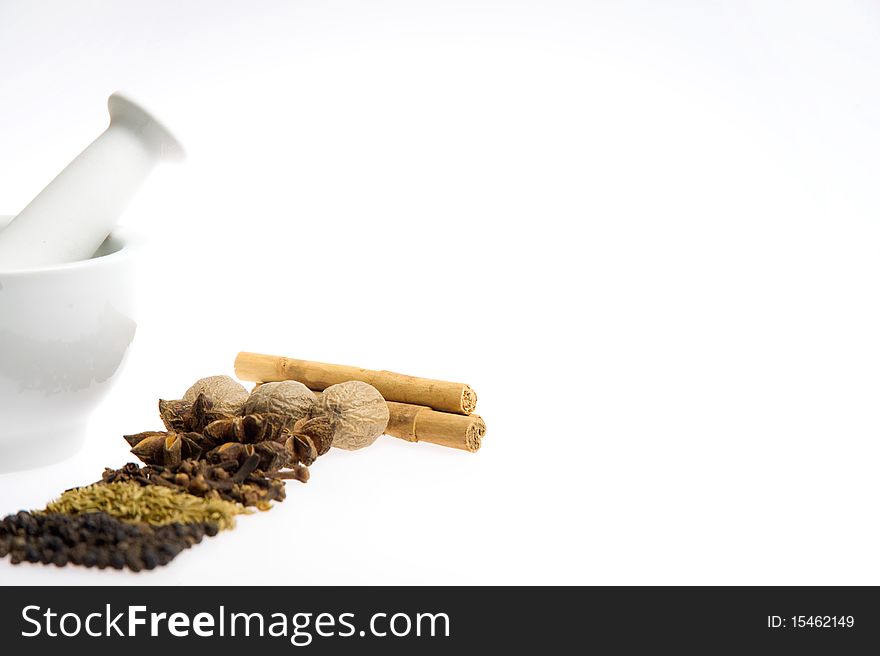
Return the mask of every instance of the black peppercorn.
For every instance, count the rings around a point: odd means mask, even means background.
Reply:
[[[201,541],[203,535],[216,535],[219,529],[214,523],[194,524],[171,524],[153,527],[139,524],[127,524],[105,513],[100,512],[75,515],[60,513],[43,513],[35,515],[24,511],[0,520],[0,557],[9,555],[11,563],[40,562],[61,567],[71,563],[91,567],[120,569],[127,567],[134,571],[165,565],[186,548]]]

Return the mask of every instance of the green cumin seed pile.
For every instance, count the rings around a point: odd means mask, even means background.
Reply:
[[[145,523],[155,526],[170,524],[191,524],[214,523],[221,529],[234,528],[234,516],[248,511],[239,504],[215,498],[198,497],[175,489],[153,485],[142,486],[134,482],[116,482],[112,483],[99,483],[69,490],[46,506],[45,512],[75,514],[95,512],[104,512],[122,521],[132,523]]]

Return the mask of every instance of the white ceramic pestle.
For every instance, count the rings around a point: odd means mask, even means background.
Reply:
[[[160,159],[181,160],[184,156],[184,150],[169,131],[140,106],[122,95],[115,93],[107,100],[111,121],[107,129],[80,154],[0,232],[0,271],[53,265],[91,258],[111,231],[130,200]]]

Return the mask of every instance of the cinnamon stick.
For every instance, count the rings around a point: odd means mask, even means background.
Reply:
[[[479,449],[486,430],[486,424],[479,415],[462,415],[435,411],[427,407],[388,401],[390,419],[385,434],[412,442],[428,442],[448,447],[474,452]]]
[[[270,382],[288,380],[296,380],[315,390],[322,390],[331,385],[352,380],[363,381],[375,387],[387,401],[426,406],[437,411],[469,415],[476,408],[476,393],[466,384],[414,377],[387,371],[378,371],[348,366],[329,364],[247,352],[240,352],[235,361],[235,372],[238,379],[255,382]]]

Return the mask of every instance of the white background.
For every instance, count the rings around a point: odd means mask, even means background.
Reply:
[[[140,325],[123,377],[93,418],[87,449],[63,465],[0,477],[0,513],[40,507],[57,493],[130,460],[122,434],[159,427],[154,400],[179,396],[196,377],[231,372],[236,351],[252,350],[470,382],[490,430],[478,455],[386,438],[358,453],[333,451],[313,466],[311,483],[288,483],[288,501],[185,553],[165,569],[138,574],[0,563],[1,583],[568,584],[877,584],[880,367],[878,160],[880,149],[880,8],[873,2],[215,2],[2,2],[0,13],[0,213],[16,213],[106,125],[105,97],[122,88],[155,109],[188,147],[188,162],[159,169],[122,219],[150,239],[140,267]]]

